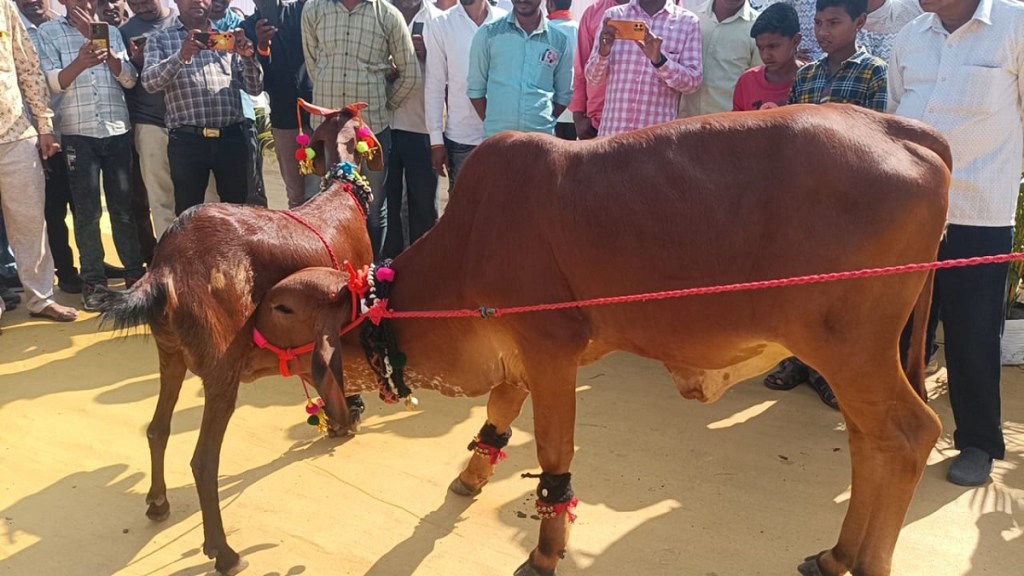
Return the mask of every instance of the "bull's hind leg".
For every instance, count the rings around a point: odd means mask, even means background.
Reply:
[[[203,552],[210,558],[216,558],[215,567],[220,574],[233,575],[243,570],[247,565],[233,549],[227,544],[219,505],[218,482],[220,452],[226,428],[235,408],[239,383],[238,376],[236,372],[226,377],[204,379],[204,387],[206,394],[202,422],[198,441],[192,461],[192,467],[201,508],[204,532]]]
[[[164,468],[166,448],[170,431],[170,424],[186,371],[186,367],[184,357],[180,350],[170,350],[158,345],[160,380],[159,398],[153,418],[147,430],[147,435],[151,458],[151,487],[146,499],[148,506],[146,516],[155,521],[162,521],[169,516],[169,504],[167,500]]]
[[[845,354],[844,358],[815,363],[833,386],[847,424],[852,464],[851,500],[836,547],[801,566],[801,574],[823,574],[831,576],[850,572],[856,576],[878,576],[890,574],[893,551],[912,498],[925,468],[927,457],[942,429],[938,418],[917,395],[901,370],[894,340],[892,346],[875,346],[869,351],[870,343],[887,340],[874,334],[852,345],[836,347]]]
[[[449,488],[454,493],[465,496],[474,496],[480,493],[482,489],[493,475],[497,464],[505,455],[503,451],[511,435],[511,425],[521,412],[522,407],[528,395],[526,389],[518,385],[503,383],[491,391],[487,407],[487,420],[468,448],[473,452],[466,467],[452,483]]]

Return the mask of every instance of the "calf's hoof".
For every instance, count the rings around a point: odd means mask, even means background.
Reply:
[[[513,576],[555,576],[556,572],[543,572],[537,569],[530,564],[529,559],[516,569]]]
[[[805,561],[798,566],[799,573],[803,576],[826,576],[821,570],[818,560],[824,552],[823,552],[816,555],[806,558]]]
[[[218,568],[217,569],[218,574],[225,576],[234,576],[246,569],[249,565],[248,561],[240,557],[239,558],[237,564],[233,567],[229,569],[225,570]]]
[[[157,522],[161,522],[165,520],[169,517],[169,503],[165,497],[159,497],[148,502],[149,505],[146,512],[146,516],[151,520]]]
[[[461,477],[456,477],[449,486],[449,490],[456,495],[467,497],[474,497],[478,495],[483,491],[479,488],[474,488],[462,481]]]

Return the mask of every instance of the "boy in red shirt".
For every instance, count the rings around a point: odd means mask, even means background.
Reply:
[[[786,104],[797,72],[802,63],[797,60],[797,51],[802,40],[797,12],[792,6],[780,2],[767,7],[756,20],[750,32],[755,41],[764,65],[749,69],[741,75],[734,90],[733,111],[745,111],[775,108]]]

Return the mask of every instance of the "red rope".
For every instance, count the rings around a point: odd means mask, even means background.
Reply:
[[[322,243],[326,249],[331,259],[332,265],[336,270],[341,271],[341,266],[332,248],[323,234],[307,221],[297,214],[291,211],[282,211],[283,214],[294,220],[313,232]]]
[[[493,317],[517,314],[640,302],[644,302],[695,296],[812,284],[923,271],[1009,262],[1024,260],[1024,252],[978,257],[833,273],[812,275],[772,280],[654,292],[622,296],[598,298],[584,300],[503,308],[489,308],[430,311],[397,311],[384,308],[369,311],[370,319],[376,323],[385,318],[407,319]]]

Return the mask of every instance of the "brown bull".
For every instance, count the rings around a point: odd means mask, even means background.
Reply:
[[[389,307],[401,311],[508,307],[933,261],[944,226],[951,161],[948,144],[924,125],[847,106],[793,107],[762,113],[721,115],[679,122],[591,142],[568,143],[541,135],[503,134],[481,144],[464,167],[446,213],[435,228],[395,261]],[[542,516],[538,545],[516,575],[552,574],[566,548],[571,517],[570,467],[574,452],[575,385],[577,368],[618,349],[664,362],[683,397],[712,402],[732,385],[764,372],[792,353],[816,367],[834,387],[850,434],[853,496],[836,545],[800,565],[801,574],[889,575],[893,549],[928,454],[941,430],[938,419],[915,392],[899,362],[898,340],[912,310],[925,310],[931,293],[925,272],[806,286],[480,319],[392,320],[398,346],[407,357],[406,382],[451,396],[490,394],[487,421],[468,465],[451,486],[457,493],[474,494],[487,483],[511,425],[528,397],[532,398],[538,459],[543,472],[538,493]],[[349,393],[366,388],[365,365],[355,337],[337,337],[352,316],[343,274],[322,268],[300,272],[275,287],[257,310],[259,329],[280,346],[314,341],[344,351],[348,381],[343,383],[340,362],[329,363],[334,373],[312,372],[322,390],[337,380]],[[916,315],[910,380],[923,383],[923,313]]]
[[[156,411],[147,432],[153,468],[146,515],[159,522],[169,515],[164,474],[164,457],[173,412],[187,369],[203,379],[205,402],[199,438],[191,464],[202,511],[204,534],[203,550],[221,573],[233,574],[245,568],[245,563],[227,543],[219,507],[218,484],[219,455],[226,427],[235,407],[239,383],[276,373],[277,363],[269,352],[255,350],[253,343],[253,313],[266,292],[287,275],[310,266],[332,266],[331,254],[358,265],[370,264],[372,253],[358,194],[345,191],[343,182],[335,180],[322,194],[293,211],[299,219],[268,209],[226,204],[200,206],[183,213],[160,239],[148,274],[130,290],[105,295],[102,319],[120,329],[148,322],[159,352],[160,390]],[[357,104],[340,111],[328,111],[324,122],[311,137],[317,172],[339,160],[359,164],[364,158],[356,149],[359,110],[366,105]],[[346,434],[359,409],[350,414],[338,385],[318,391],[325,401],[333,435]],[[368,160],[370,169],[381,170],[383,161],[378,145],[377,154]],[[312,365],[317,366],[328,360],[316,353]]]

